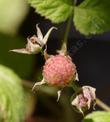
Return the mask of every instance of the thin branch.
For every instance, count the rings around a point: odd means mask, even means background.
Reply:
[[[71,16],[68,20],[65,33],[64,38],[64,42],[67,42],[69,33],[71,26]]]
[[[70,31],[71,25],[71,18],[72,20],[71,16],[68,20],[65,33],[64,36],[63,43],[61,49],[64,53],[67,53],[67,46],[68,36]]]
[[[96,104],[101,108],[106,111],[110,111],[110,107],[107,105],[102,101],[98,98],[96,98]],[[32,89],[32,88],[34,84],[35,83],[33,83],[30,81],[23,80],[23,82],[22,83],[25,88]],[[77,87],[73,89],[75,90],[79,88],[77,88]]]
[[[24,80],[23,79],[22,84],[23,86],[28,89],[32,89],[32,88],[34,85],[34,83],[30,81]]]
[[[110,107],[103,102],[98,98],[96,100],[96,104],[101,108],[106,111],[109,111],[110,113]]]

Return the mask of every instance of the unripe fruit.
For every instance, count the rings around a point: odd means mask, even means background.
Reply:
[[[76,67],[74,63],[72,61],[70,57],[69,56],[59,55],[61,54],[53,56],[52,56],[48,59],[47,60],[43,68],[43,77],[48,84],[51,85],[56,86],[63,87],[70,83],[71,82],[73,78],[75,78],[76,71]]]

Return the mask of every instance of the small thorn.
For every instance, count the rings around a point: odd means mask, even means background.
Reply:
[[[58,90],[57,93],[58,97],[57,95],[57,103],[59,101],[61,94],[62,90]]]
[[[78,73],[76,71],[76,75],[75,80],[78,81],[79,81]]]
[[[48,58],[50,58],[51,54],[50,56],[47,52],[47,45],[44,51],[44,57],[46,61]]]

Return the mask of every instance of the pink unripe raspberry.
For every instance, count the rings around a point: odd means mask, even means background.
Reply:
[[[46,81],[49,85],[60,86],[58,87],[63,87],[70,83],[71,82],[73,78],[75,78],[76,71],[76,67],[74,63],[72,61],[70,57],[68,56],[61,55],[59,54],[60,55],[51,56],[46,62],[43,68],[43,76]]]

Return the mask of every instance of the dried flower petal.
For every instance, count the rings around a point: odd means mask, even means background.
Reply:
[[[71,103],[74,107],[76,111],[77,109],[77,111],[82,113],[83,114],[92,107],[94,107],[96,99],[96,97],[95,93],[96,89],[90,86],[83,86],[79,91],[79,92],[75,94],[72,98],[73,98]]]

